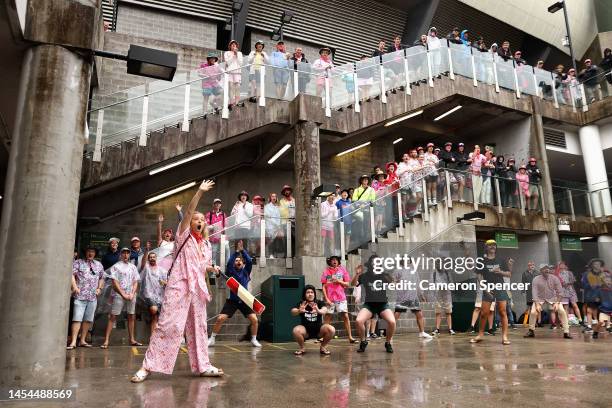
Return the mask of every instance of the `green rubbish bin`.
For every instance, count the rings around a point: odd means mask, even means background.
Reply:
[[[261,284],[261,300],[266,308],[261,317],[261,326],[260,337],[266,341],[277,342],[287,342],[293,340],[292,333],[293,327],[299,324],[300,318],[291,315],[291,309],[300,301],[304,286],[304,276],[295,276],[273,275]]]

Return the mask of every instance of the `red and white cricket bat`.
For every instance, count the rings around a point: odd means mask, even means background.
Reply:
[[[262,314],[265,310],[265,306],[257,299],[233,277],[230,277],[226,283],[228,288],[235,294],[258,315]]]

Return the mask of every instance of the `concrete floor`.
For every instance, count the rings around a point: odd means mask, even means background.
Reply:
[[[77,401],[61,404],[36,402],[0,403],[4,406],[27,407],[206,407],[386,407],[497,407],[501,406],[540,407],[610,407],[612,403],[610,388],[612,381],[611,335],[606,334],[595,341],[573,329],[574,340],[563,340],[558,330],[538,329],[536,339],[523,339],[524,329],[511,332],[512,346],[501,346],[501,335],[488,336],[482,344],[471,345],[467,334],[443,335],[429,342],[418,341],[415,334],[398,336],[394,341],[395,354],[384,353],[383,340],[372,341],[365,354],[357,353],[355,347],[340,339],[331,343],[332,356],[319,356],[317,344],[307,344],[308,352],[302,357],[294,357],[295,344],[265,344],[259,351],[245,344],[220,343],[211,352],[212,363],[223,368],[227,375],[223,379],[194,378],[189,371],[187,355],[181,351],[173,377],[155,374],[142,384],[131,384],[128,380],[141,364],[146,347],[113,346],[108,350],[82,348],[67,352],[66,369],[66,386],[77,388]]]

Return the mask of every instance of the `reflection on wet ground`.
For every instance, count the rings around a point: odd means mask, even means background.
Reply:
[[[79,349],[68,352],[66,363],[66,386],[77,387],[77,401],[60,405],[64,407],[258,407],[438,407],[510,406],[531,407],[609,407],[612,364],[610,353],[612,336],[606,335],[595,342],[575,332],[575,340],[564,340],[559,333],[540,332],[536,339],[523,339],[517,330],[511,336],[512,346],[501,346],[501,336],[487,337],[485,342],[475,345],[469,344],[467,335],[443,336],[428,342],[417,341],[415,334],[396,337],[394,354],[385,353],[382,340],[373,341],[365,354],[356,353],[356,348],[341,340],[331,343],[332,356],[320,356],[316,344],[309,344],[307,353],[301,357],[293,356],[294,344],[266,344],[259,351],[244,344],[219,344],[211,353],[212,363],[223,368],[227,375],[221,379],[209,379],[194,377],[190,374],[186,350],[181,350],[174,376],[153,375],[144,384],[129,384],[129,376],[139,367],[146,347],[112,347],[108,350],[94,349]],[[20,407],[54,406],[56,404],[23,402],[12,405]]]

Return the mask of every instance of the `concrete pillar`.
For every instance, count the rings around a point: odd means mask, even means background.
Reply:
[[[90,59],[58,45],[36,45],[26,51],[23,65],[15,127],[12,140],[0,230],[0,387],[59,387],[63,384],[65,365],[65,349],[71,268],[79,194],[87,101],[91,72]],[[54,21],[53,26],[62,27],[61,21]],[[67,15],[71,20],[79,16]],[[80,24],[91,23],[86,20]]]
[[[535,150],[539,157],[538,164],[543,174],[541,182],[544,196],[540,198],[544,201],[550,215],[547,220],[548,226],[548,231],[547,231],[550,262],[556,262],[561,260],[561,255],[560,242],[555,214],[556,210],[554,204],[552,185],[546,150],[542,117],[539,113],[532,114],[532,129],[533,139],[535,146]]]
[[[612,264],[612,235],[602,235],[597,237],[598,252],[598,256],[603,259],[605,263],[608,270]]]
[[[301,94],[291,102],[290,108],[290,117],[294,139],[294,189],[296,204],[295,258],[294,269],[296,273],[305,275],[306,283],[312,283],[317,281],[322,269],[325,265],[322,246],[319,202],[311,199],[312,191],[321,184],[319,127],[324,119],[324,111],[321,104],[321,99],[308,95]]]
[[[612,205],[607,174],[600,136],[599,126],[595,125],[582,126],[579,130],[579,136],[581,148],[583,156],[589,192],[591,192],[591,201],[593,208],[594,216],[612,215]]]

